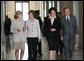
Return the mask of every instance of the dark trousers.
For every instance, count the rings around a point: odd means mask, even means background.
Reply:
[[[36,50],[40,53],[38,54],[41,54],[41,42],[38,42],[38,43],[37,47],[38,45],[38,50]]]
[[[60,52],[63,53],[63,41],[60,41]]]
[[[37,48],[38,38],[27,38],[28,42],[28,50],[29,56],[28,60],[36,60],[37,56]]]
[[[74,46],[74,39],[69,37],[68,39],[65,39],[63,43],[64,43],[64,48],[65,56],[67,60],[71,60],[72,53]]]
[[[59,42],[58,47],[56,52],[58,53],[59,50],[61,54],[62,52],[63,54],[63,41],[59,40],[58,44]]]

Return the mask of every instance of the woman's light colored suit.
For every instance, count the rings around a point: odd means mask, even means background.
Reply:
[[[24,42],[25,40],[23,29],[24,25],[24,21],[22,20],[20,21],[21,25],[18,25],[17,20],[18,19],[14,19],[13,21],[12,19],[11,31],[13,34],[13,39],[14,43],[19,42]],[[22,32],[17,32],[17,29],[20,29],[21,31]]]

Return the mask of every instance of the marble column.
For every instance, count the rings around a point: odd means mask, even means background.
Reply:
[[[78,4],[79,13],[78,11],[79,17],[79,26],[80,36],[79,41],[80,39],[79,44],[82,44],[83,46],[83,1],[79,1],[79,6]]]
[[[73,1],[73,14],[75,15],[77,22],[78,30],[79,28],[79,12],[78,14],[79,10],[78,8],[79,2],[77,1]],[[75,39],[75,47],[78,47],[79,42],[79,38],[77,39]]]
[[[6,12],[5,9],[6,11],[6,1],[1,1],[1,60],[6,60],[6,41],[4,33],[4,24]]]

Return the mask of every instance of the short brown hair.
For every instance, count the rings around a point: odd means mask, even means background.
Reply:
[[[71,10],[70,9],[69,7],[65,7],[63,10],[63,11],[67,9]]]
[[[28,14],[32,13],[33,15],[34,17],[35,15],[35,11],[34,10],[30,10]]]
[[[16,11],[14,17],[16,20],[21,13],[22,15],[22,12],[20,11]]]

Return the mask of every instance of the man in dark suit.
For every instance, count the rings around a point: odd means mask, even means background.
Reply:
[[[75,16],[70,14],[70,10],[67,6],[65,9],[64,7],[64,15],[61,19],[61,40],[62,40],[64,44],[64,48],[65,56],[67,60],[71,60],[72,53],[74,45],[75,39],[77,39],[79,34],[78,27],[77,26],[77,22]]]
[[[35,18],[39,20],[39,23],[41,32],[42,34],[43,25],[41,17],[38,15],[40,14],[39,11],[41,10],[36,10],[35,13]],[[39,56],[42,56],[41,46],[41,42],[38,42],[38,48]]]
[[[59,40],[61,39],[59,37],[58,47],[56,52],[57,54],[60,50],[60,55],[63,55],[63,41]],[[61,12],[57,12],[57,17],[61,20],[62,15]]]
[[[5,34],[8,38],[10,33],[10,32],[11,20],[8,16],[7,14],[6,16],[4,24],[4,28]]]

